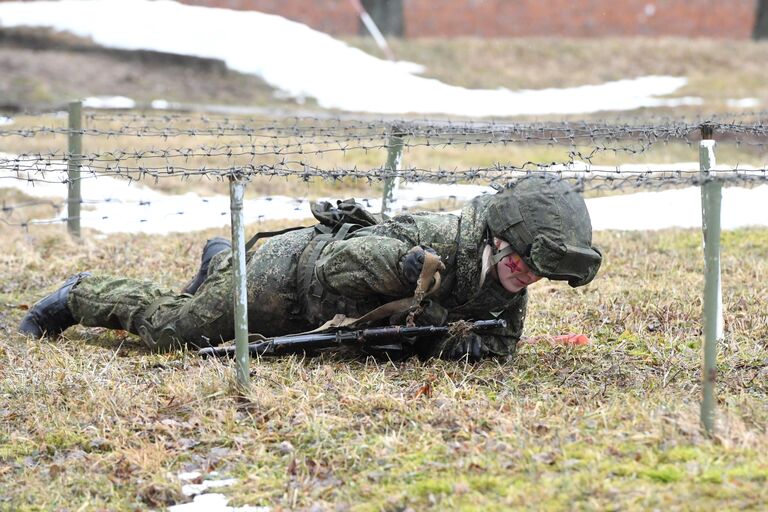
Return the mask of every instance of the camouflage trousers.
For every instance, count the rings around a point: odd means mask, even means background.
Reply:
[[[82,279],[69,293],[68,306],[75,319],[85,326],[122,329],[138,335],[153,350],[167,350],[188,345],[199,347],[214,345],[234,338],[233,295],[233,273],[231,251],[225,251],[212,258],[207,278],[195,295],[181,294],[162,288],[151,282],[112,276],[89,276]],[[287,233],[268,240],[249,257],[247,265],[247,279],[249,331],[269,336],[305,331],[313,327],[301,316],[302,302],[297,287],[297,269],[299,257],[312,237],[314,231],[310,228]]]

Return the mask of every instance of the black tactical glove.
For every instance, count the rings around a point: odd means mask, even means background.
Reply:
[[[406,281],[411,284],[415,284],[420,276],[425,260],[425,253],[428,252],[434,255],[437,255],[436,251],[430,247],[424,246],[415,246],[404,257],[402,264],[402,273]]]
[[[447,359],[458,360],[467,357],[470,361],[475,362],[479,361],[489,354],[489,350],[484,344],[481,337],[475,333],[469,333],[454,339],[449,339],[445,346],[442,358]]]

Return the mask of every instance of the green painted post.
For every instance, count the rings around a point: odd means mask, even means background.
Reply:
[[[403,148],[403,135],[399,129],[395,127],[388,140],[387,149],[388,147],[387,159],[385,165],[385,169],[389,171],[395,171],[400,170],[402,164]],[[385,215],[390,214],[391,206],[395,199],[395,193],[400,179],[396,177],[389,177],[384,179],[384,187],[382,201],[381,213]]]
[[[68,231],[73,237],[81,237],[81,224],[80,220],[82,199],[81,190],[80,170],[82,155],[82,101],[74,101],[69,103],[68,108],[68,176],[67,225]]]
[[[701,186],[702,208],[702,222],[704,245],[705,267],[704,304],[703,319],[704,347],[702,377],[703,396],[701,406],[701,422],[707,434],[711,435],[714,431],[715,409],[715,390],[717,375],[717,342],[723,335],[723,324],[720,259],[721,205],[722,190],[720,182],[716,179],[708,180],[712,168],[716,165],[714,152],[715,142],[712,138],[712,128],[706,125],[702,127],[702,139],[700,143],[700,168],[703,181]]]
[[[249,376],[250,358],[248,348],[248,323],[245,245],[245,228],[243,214],[243,203],[245,187],[245,183],[235,177],[230,177],[231,238],[232,242],[232,254],[234,269],[233,289],[234,299],[234,312],[236,352],[236,379],[240,392],[246,392],[249,386]]]

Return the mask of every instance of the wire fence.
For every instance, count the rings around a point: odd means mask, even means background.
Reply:
[[[600,122],[548,123],[455,122],[439,120],[364,120],[348,118],[316,117],[269,119],[203,115],[114,113],[87,112],[82,129],[72,130],[60,120],[32,117],[23,119],[30,126],[0,126],[0,140],[8,151],[0,156],[0,180],[21,180],[32,186],[39,183],[69,183],[107,176],[133,181],[156,182],[169,179],[248,180],[258,177],[295,179],[307,182],[315,180],[363,180],[371,183],[399,178],[410,182],[459,183],[482,183],[501,188],[509,181],[534,172],[570,179],[583,191],[616,190],[641,187],[654,188],[698,184],[715,179],[730,185],[768,181],[768,118],[764,113],[724,115],[694,122],[662,119],[631,124]],[[672,146],[683,147],[693,160],[703,128],[711,132],[721,148],[727,144],[736,158],[734,164],[717,167],[704,176],[695,168],[681,169],[679,165],[604,163],[622,158],[631,161],[641,155],[649,159]],[[396,144],[405,152],[420,155],[417,160],[395,168],[385,165],[383,155]],[[92,149],[77,154],[64,149],[64,144],[51,148],[59,137],[81,136]],[[468,157],[432,164],[426,151],[438,156],[445,152],[473,153],[475,161]],[[537,148],[557,148],[556,159],[526,158],[543,156]],[[79,176],[61,174],[74,162],[80,170]],[[4,205],[4,212],[20,209],[23,205]],[[489,164],[484,153],[496,155],[497,160]]]
[[[80,206],[111,203],[147,206],[164,199],[134,201],[120,195],[83,200],[80,193],[82,182],[117,178],[126,182],[205,179],[230,182],[230,204],[220,206],[221,215],[231,214],[233,250],[237,257],[235,290],[243,307],[236,314],[237,373],[239,385],[248,386],[247,313],[245,306],[244,190],[247,180],[284,178],[300,182],[358,180],[385,184],[380,209],[395,201],[393,185],[397,180],[453,185],[475,183],[499,189],[518,178],[535,173],[571,181],[583,192],[692,185],[701,187],[701,208],[705,245],[704,344],[702,423],[707,432],[713,432],[717,341],[723,337],[723,322],[719,256],[721,185],[751,185],[768,183],[768,125],[766,113],[750,113],[689,121],[660,119],[621,124],[604,122],[551,123],[452,122],[441,120],[370,120],[322,116],[299,118],[271,119],[179,114],[89,113],[83,119],[79,104],[71,104],[68,125],[55,118],[31,117],[32,126],[0,126],[0,138],[7,153],[0,154],[0,189],[11,181],[31,188],[66,184],[69,194],[66,201],[35,199],[1,205],[5,223],[20,226],[67,221],[72,234],[80,236]],[[67,206],[67,216],[43,219],[8,220],[11,215],[29,209],[63,210]],[[625,163],[639,155],[647,159],[684,155],[691,161],[698,151],[697,164]],[[733,164],[715,166],[715,142]],[[417,163],[401,164],[404,150]],[[183,215],[187,212],[165,209],[165,215]],[[67,138],[68,150],[63,150],[62,138]],[[450,165],[440,159],[448,153]],[[297,210],[305,199],[296,198]],[[82,150],[83,138],[90,150]]]
[[[306,156],[386,149],[390,146],[387,139],[393,135],[401,137],[405,148],[436,148],[481,146],[534,145],[586,147],[590,152],[574,152],[572,156],[589,160],[602,152],[641,154],[659,145],[678,142],[691,146],[700,140],[699,132],[704,125],[714,132],[718,141],[765,151],[768,140],[768,124],[753,122],[748,124],[708,122],[697,125],[682,123],[659,125],[555,124],[505,124],[396,121],[382,121],[363,125],[351,121],[343,125],[336,121],[330,126],[315,124],[266,124],[251,126],[226,120],[217,122],[214,127],[182,128],[171,126],[157,126],[149,119],[145,125],[124,124],[116,128],[85,128],[75,131],[65,127],[42,126],[0,129],[0,137],[4,139],[15,137],[29,139],[55,135],[77,135],[126,141],[130,139],[148,139],[152,142],[160,141],[167,146],[160,148],[117,148],[106,151],[75,155],[62,151],[38,151],[18,154],[19,161],[67,159],[76,156],[91,164],[129,160],[179,159],[224,157],[228,158],[269,156],[288,157],[300,155]],[[217,140],[237,138],[237,143],[185,146],[173,146],[173,140],[183,138]],[[549,166],[551,162],[527,162],[528,165]],[[196,122],[205,123],[207,118],[199,118]]]

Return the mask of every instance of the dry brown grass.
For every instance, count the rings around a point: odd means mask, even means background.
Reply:
[[[768,59],[768,42],[664,38],[601,38],[597,39],[531,38],[499,39],[456,38],[449,39],[390,40],[393,50],[399,59],[422,63],[428,67],[425,75],[452,84],[474,88],[535,89],[599,84],[608,81],[651,75],[685,76],[690,83],[672,96],[700,96],[705,99],[708,111],[733,110],[726,106],[725,99],[756,96],[765,106],[768,101],[768,91],[765,87],[763,63]],[[381,53],[369,38],[355,38],[347,41],[371,54]]]
[[[719,353],[718,432],[711,441],[702,435],[698,423],[702,265],[700,234],[690,229],[640,233],[600,232],[595,237],[607,256],[597,281],[581,290],[547,282],[533,286],[527,335],[582,332],[593,338],[593,345],[583,348],[523,344],[515,362],[471,364],[441,361],[393,363],[293,357],[252,362],[252,389],[242,401],[233,390],[233,366],[182,352],[161,355],[149,354],[134,337],[99,329],[73,328],[55,343],[27,340],[13,332],[27,305],[76,271],[117,272],[177,287],[194,271],[202,239],[226,230],[171,236],[122,235],[103,238],[87,232],[82,242],[71,242],[60,227],[39,227],[27,232],[0,226],[5,251],[0,256],[0,493],[0,510],[128,510],[156,508],[182,500],[177,473],[192,468],[238,478],[238,485],[223,490],[235,504],[269,505],[277,510],[532,509],[541,510],[760,509],[768,497],[766,378],[768,319],[763,306],[768,300],[767,229],[747,229],[723,234],[724,297],[727,335]]]

